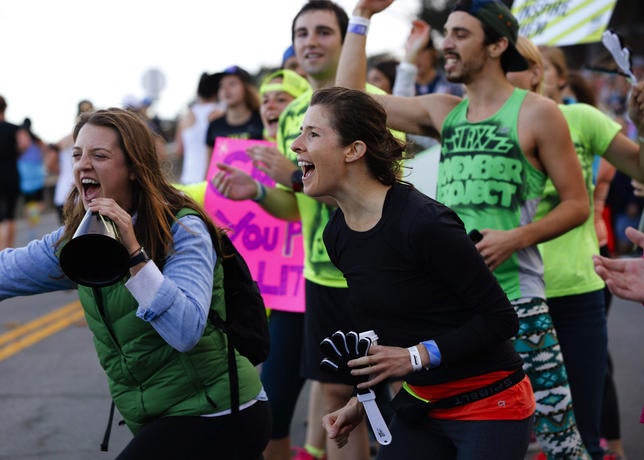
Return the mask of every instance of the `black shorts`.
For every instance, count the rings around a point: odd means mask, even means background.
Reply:
[[[323,286],[306,280],[305,284],[306,308],[304,319],[303,353],[301,355],[301,373],[305,378],[327,383],[338,383],[353,384],[347,379],[343,379],[339,376],[320,369],[319,364],[322,358],[319,343],[325,338],[330,336],[339,329],[345,332],[353,331],[360,332],[356,325],[353,310],[350,305],[348,292],[348,288],[335,288]]]
[[[20,192],[19,190],[4,190],[0,189],[0,223],[6,220],[11,221],[15,220],[16,207],[18,199]]]

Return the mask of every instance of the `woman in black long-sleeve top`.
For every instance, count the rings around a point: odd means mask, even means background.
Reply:
[[[530,383],[521,371],[522,361],[510,343],[518,328],[517,316],[500,286],[483,261],[459,219],[453,211],[398,180],[404,147],[386,130],[386,115],[381,106],[365,93],[341,88],[330,88],[315,92],[300,135],[292,145],[304,174],[304,192],[312,196],[332,196],[338,203],[338,210],[325,229],[324,240],[331,259],[346,277],[353,306],[362,330],[373,329],[379,335],[379,345],[372,346],[368,355],[349,362],[353,375],[370,377],[357,388],[366,388],[390,378],[403,378],[404,384],[393,402],[398,409],[391,423],[392,443],[379,449],[379,459],[421,459],[431,455],[432,459],[476,458],[520,459],[526,454],[535,402]],[[330,437],[343,446],[349,433],[364,418],[361,406],[354,397],[344,408],[325,416],[324,423]]]

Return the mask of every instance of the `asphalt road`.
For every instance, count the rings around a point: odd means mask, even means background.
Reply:
[[[77,300],[76,292],[62,292],[7,300],[0,304],[0,459],[21,460],[45,459],[50,460],[78,460],[114,458],[131,437],[126,427],[116,425],[121,418],[116,414],[108,453],[100,452],[99,448],[107,422],[110,401],[105,376],[98,364],[90,334],[82,319],[78,319],[78,307],[71,306],[57,317],[46,316]],[[622,433],[627,455],[630,460],[644,459],[644,426],[638,422],[644,401],[644,335],[640,332],[644,327],[644,307],[636,303],[615,299],[609,318],[609,346],[615,365],[615,377],[620,401]],[[306,387],[299,401],[292,425],[292,437],[295,444],[302,445],[305,428],[305,411],[307,394]],[[50,230],[57,226],[54,213],[45,216],[38,232]],[[26,237],[27,231],[22,221],[18,228],[21,244]],[[24,332],[24,328],[40,317],[43,322]],[[17,336],[10,341],[6,339],[12,332]]]

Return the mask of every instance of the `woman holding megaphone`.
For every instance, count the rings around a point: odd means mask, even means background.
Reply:
[[[153,135],[137,115],[121,109],[108,109],[82,115],[74,128],[73,169],[75,186],[64,207],[64,226],[22,248],[0,251],[0,299],[73,288],[77,282],[79,295],[101,364],[105,369],[114,403],[135,437],[117,459],[160,458],[200,459],[212,454],[214,445],[222,458],[260,459],[270,434],[270,411],[256,370],[246,358],[237,355],[240,393],[240,411],[236,418],[231,413],[225,339],[222,332],[207,321],[209,308],[224,314],[223,273],[215,250],[219,231],[194,201],[174,188],[165,180],[160,168]]]

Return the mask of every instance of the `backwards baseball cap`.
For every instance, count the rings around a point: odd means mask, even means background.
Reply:
[[[287,60],[295,55],[294,47],[291,44],[284,52],[282,58],[282,66],[283,68]]]
[[[465,0],[460,2],[454,7],[453,11],[463,11],[477,18],[485,26],[502,36],[507,38],[509,43],[507,48],[502,57],[505,71],[521,71],[526,70],[530,67],[527,62],[516,48],[519,27],[516,19],[507,6],[500,1],[496,0]]]
[[[296,98],[310,89],[310,86],[307,80],[299,75],[295,72],[287,69],[280,69],[270,74],[264,78],[259,90],[261,97],[265,92],[278,91],[285,92]],[[282,78],[282,82],[274,82],[272,81],[278,78]]]
[[[216,92],[218,92],[221,81],[223,77],[228,76],[236,76],[241,79],[242,83],[253,83],[253,79],[249,73],[241,67],[235,65],[225,69],[224,71],[217,73],[213,74],[213,84]]]

